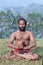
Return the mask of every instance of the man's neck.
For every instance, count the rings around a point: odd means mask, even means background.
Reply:
[[[19,32],[25,32],[26,30],[23,31],[19,30]]]

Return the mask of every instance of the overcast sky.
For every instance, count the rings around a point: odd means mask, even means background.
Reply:
[[[0,10],[8,7],[12,7],[23,6],[25,7],[32,3],[34,3],[43,4],[43,0],[0,0]]]

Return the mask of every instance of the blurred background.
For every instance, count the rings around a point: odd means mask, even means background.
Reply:
[[[24,17],[27,21],[27,25],[26,29],[33,32],[33,33],[36,39],[37,38],[43,38],[43,0],[0,0],[0,38],[9,38],[12,32],[16,32],[14,31],[18,30],[18,21],[17,20],[22,17],[23,19]]]

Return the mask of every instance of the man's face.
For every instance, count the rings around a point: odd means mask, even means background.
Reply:
[[[20,31],[25,31],[25,27],[26,27],[24,20],[20,20],[18,26]]]

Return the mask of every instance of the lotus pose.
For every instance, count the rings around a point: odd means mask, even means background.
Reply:
[[[39,59],[38,55],[32,52],[31,49],[36,46],[36,42],[34,37],[32,33],[32,32],[26,30],[26,26],[27,22],[24,18],[21,18],[18,20],[18,24],[19,30],[18,30],[15,32],[13,32],[10,38],[8,43],[8,47],[12,48],[12,51],[11,51],[5,55],[5,58],[8,59],[21,58],[25,58],[31,60],[38,60]],[[15,45],[13,45],[14,39],[15,41]],[[31,45],[30,43],[31,40]]]

